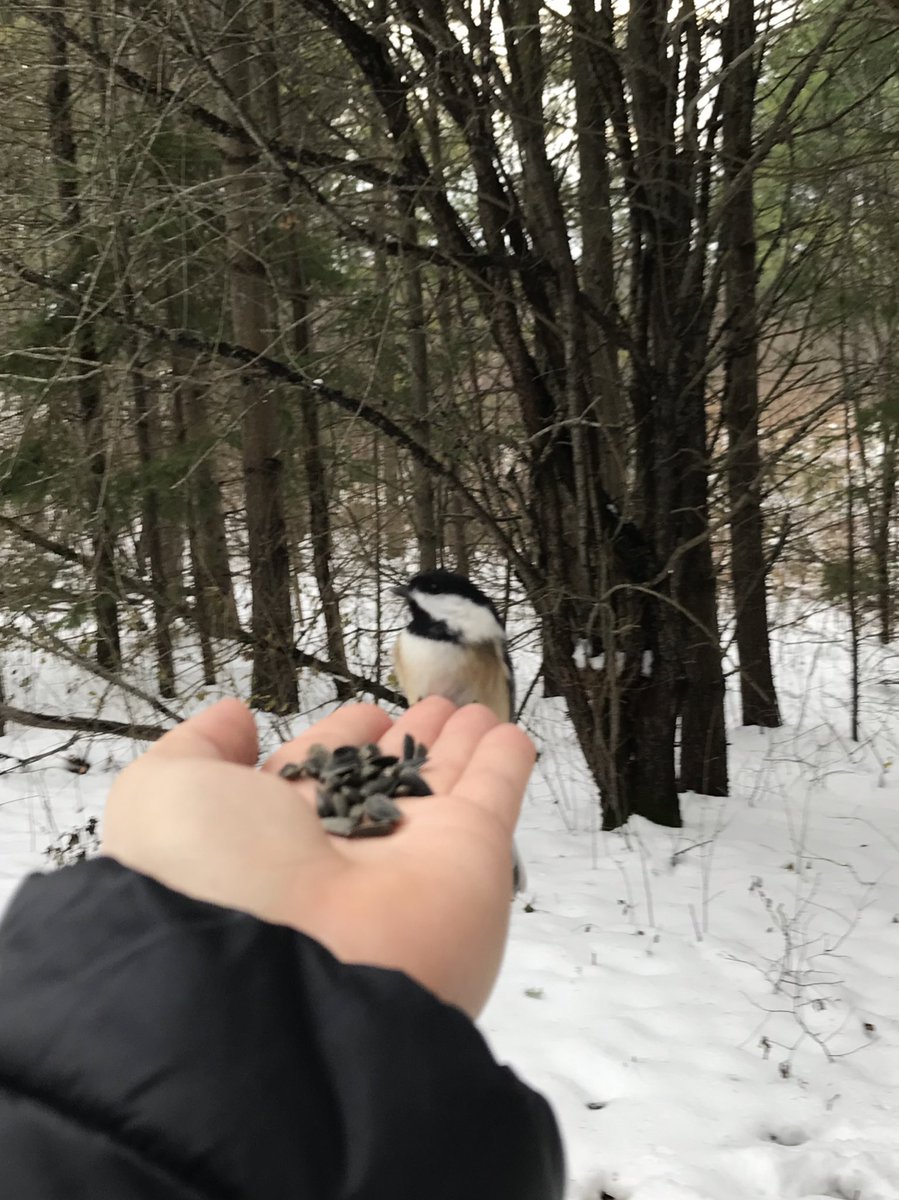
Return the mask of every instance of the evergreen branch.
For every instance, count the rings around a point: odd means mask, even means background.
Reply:
[[[360,693],[367,693],[375,698],[400,707],[407,707],[405,699],[396,691],[364,676],[348,670],[294,647],[294,658],[298,667],[310,669],[320,674],[348,682]],[[92,558],[31,528],[4,514],[0,514],[0,523],[24,541],[57,557],[90,570],[93,562]],[[151,586],[136,576],[118,571],[117,577],[122,586],[146,599],[154,600],[154,592]],[[170,603],[169,612],[196,624],[197,614],[192,606],[183,601]],[[252,635],[243,630],[238,630],[231,636],[236,643],[250,647],[255,645]],[[103,678],[117,686],[121,686],[121,680],[112,673],[104,673]],[[92,671],[95,665],[89,660],[79,657],[79,663]],[[177,721],[183,719],[171,710],[164,709],[164,714]],[[141,698],[153,700],[141,694]]]
[[[75,29],[36,6],[21,0],[15,6],[41,25],[50,28],[99,67],[114,74],[130,90],[157,104],[174,108],[218,136],[253,141],[275,169],[294,182],[333,218],[344,236],[393,257],[399,255],[442,266],[459,268],[470,274],[482,288],[495,289],[487,273],[497,270],[523,276],[547,275],[546,265],[534,253],[500,254],[477,250],[467,237],[457,215],[442,191],[435,201],[440,217],[438,224],[449,237],[453,250],[446,251],[439,246],[407,242],[394,235],[380,235],[336,213],[334,206],[301,168],[339,173],[374,185],[404,191],[435,188],[424,160],[407,163],[406,173],[387,171],[363,159],[352,159],[304,147],[300,148],[265,134],[255,122],[249,123],[238,110],[238,123],[223,117],[203,105],[125,65]],[[575,298],[578,306],[624,349],[637,353],[617,308],[605,313],[580,290]]]
[[[13,6],[46,28],[51,28],[69,44],[78,48],[96,65],[112,73],[132,91],[153,101],[176,109],[218,136],[240,139],[247,137],[244,128],[220,116],[205,106],[189,100],[179,92],[126,66],[119,58],[114,59],[98,45],[69,25],[57,20],[44,7],[21,0]],[[348,159],[341,156],[294,146],[277,139],[265,137],[263,146],[278,162],[281,169],[290,172],[292,164],[342,173],[381,186],[408,186],[410,181],[359,159]]]
[[[518,550],[498,519],[488,510],[450,467],[438,459],[409,433],[384,413],[367,402],[328,385],[283,361],[222,339],[211,340],[186,330],[173,330],[119,310],[113,306],[112,301],[93,297],[97,306],[94,315],[111,321],[120,327],[138,332],[157,343],[177,346],[201,354],[214,355],[255,370],[269,379],[299,387],[376,429],[407,452],[428,471],[445,481],[470,507],[514,562],[523,579],[534,580],[534,568]],[[70,285],[29,267],[0,250],[0,263],[23,281],[69,301],[86,298]]]

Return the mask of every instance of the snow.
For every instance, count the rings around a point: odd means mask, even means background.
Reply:
[[[848,657],[841,618],[829,612],[781,631],[776,641],[777,673],[786,725],[777,731],[738,728],[731,708],[732,794],[724,799],[686,795],[682,830],[665,830],[635,818],[625,830],[603,834],[593,790],[558,700],[532,699],[524,719],[543,749],[517,835],[530,887],[514,905],[512,933],[501,978],[480,1023],[496,1054],[548,1096],[560,1120],[568,1154],[569,1200],[896,1200],[899,1188],[899,653],[865,645],[861,743],[848,739]],[[47,846],[99,813],[112,775],[141,748],[126,739],[71,735],[10,725],[0,757],[0,904],[28,871],[48,868]],[[24,707],[154,721],[153,711],[132,697],[123,699],[68,664],[21,649],[7,652],[4,671],[9,702]],[[320,715],[328,693],[325,682],[308,681],[310,716]],[[220,690],[244,690],[247,664],[238,662]],[[88,758],[91,770],[81,776],[63,769],[71,752]],[[186,712],[218,694],[194,688]],[[128,678],[149,690],[153,683],[137,666]],[[287,732],[271,722],[263,734],[270,743]],[[56,751],[19,769],[17,760]]]

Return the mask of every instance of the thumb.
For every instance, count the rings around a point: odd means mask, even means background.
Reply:
[[[226,698],[210,706],[171,729],[147,751],[146,757],[151,760],[167,759],[172,760],[209,759],[254,766],[258,756],[258,744],[255,725],[252,714],[246,705],[234,698]]]

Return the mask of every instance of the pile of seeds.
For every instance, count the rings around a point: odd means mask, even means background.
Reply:
[[[377,745],[343,746],[331,751],[320,745],[313,746],[303,764],[287,763],[278,774],[290,781],[312,779],[317,781],[317,812],[329,834],[354,838],[386,835],[392,832],[403,818],[393,798],[431,795],[431,789],[419,773],[427,760],[427,749],[406,734],[401,757],[384,754]]]

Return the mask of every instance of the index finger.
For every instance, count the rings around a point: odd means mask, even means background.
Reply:
[[[519,728],[510,724],[502,724],[491,729],[481,738],[468,763],[452,789],[452,794],[467,800],[488,811],[502,822],[511,833],[517,821],[526,787],[536,760],[536,749],[530,738]]]
[[[375,705],[364,703],[343,706],[317,722],[310,728],[275,750],[262,767],[262,771],[276,773],[287,763],[303,762],[313,745],[320,744],[331,750],[342,745],[360,746],[369,742],[377,742],[393,723],[388,714]]]

